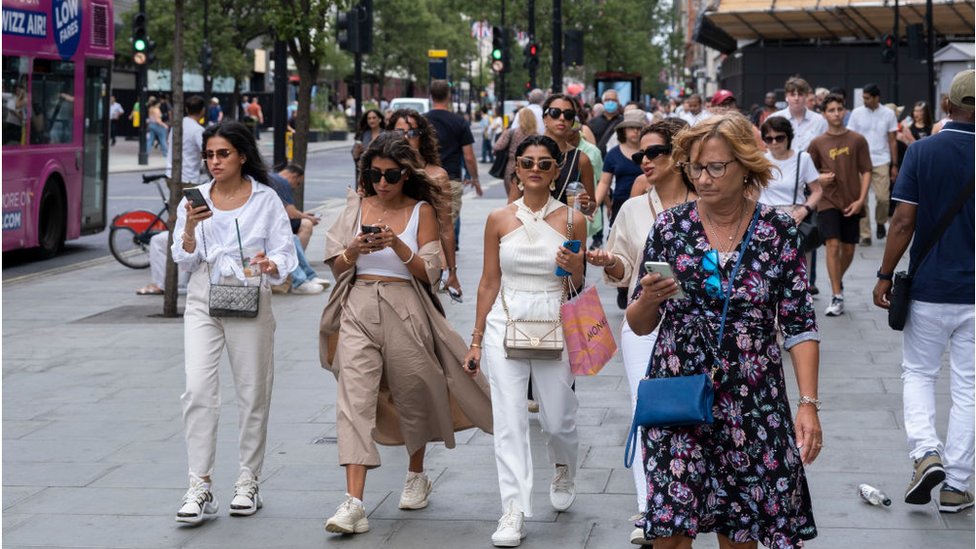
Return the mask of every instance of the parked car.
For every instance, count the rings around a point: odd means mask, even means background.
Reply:
[[[395,111],[395,110],[404,108],[413,109],[421,113],[424,113],[430,110],[430,100],[427,98],[403,97],[391,99],[389,108]]]

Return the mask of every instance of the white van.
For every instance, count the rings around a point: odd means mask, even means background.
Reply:
[[[430,100],[427,98],[403,97],[391,99],[389,108],[393,110],[404,109],[412,109],[417,111],[422,114],[430,110]]]

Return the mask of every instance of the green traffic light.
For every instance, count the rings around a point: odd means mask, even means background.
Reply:
[[[500,49],[496,49],[492,51],[492,58],[496,60],[500,60],[502,57],[502,53]]]
[[[140,52],[145,51],[147,46],[146,40],[140,39],[136,39],[133,44],[135,51]]]

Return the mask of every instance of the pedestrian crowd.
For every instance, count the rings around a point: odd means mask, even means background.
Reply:
[[[346,498],[325,523],[327,533],[362,534],[369,530],[365,485],[369,471],[382,465],[376,444],[404,446],[407,469],[398,507],[407,511],[426,508],[435,488],[424,467],[428,442],[455,447],[455,432],[476,427],[493,436],[502,514],[491,540],[496,547],[515,547],[526,537],[525,519],[533,515],[534,466],[530,450],[529,414],[537,410],[547,451],[550,505],[560,513],[574,505],[580,442],[570,321],[595,268],[617,292],[626,319],[618,335],[634,414],[624,462],[632,463],[637,505],[621,513],[630,543],[665,548],[688,548],[699,534],[715,533],[722,548],[799,547],[818,534],[805,470],[824,448],[818,380],[820,345],[813,273],[821,244],[831,288],[827,317],[845,314],[844,279],[858,243],[887,239],[873,299],[903,331],[904,409],[913,472],[904,499],[909,504],[928,504],[936,487],[940,512],[955,512],[973,506],[974,412],[974,72],[957,74],[944,105],[947,116],[937,132],[928,106],[920,102],[903,122],[882,103],[877,85],[863,85],[863,104],[849,112],[842,90],[815,89],[797,75],[784,83],[786,106],[778,111],[775,92],[746,116],[729,90],[687,97],[683,104],[621,105],[618,90],[607,89],[593,107],[574,96],[533,90],[511,125],[484,110],[474,124],[484,140],[480,157],[504,183],[508,203],[487,216],[472,334],[466,339],[446,320],[440,295],[464,299],[456,269],[462,250],[458,230],[465,186],[481,194],[472,123],[451,111],[449,85],[437,79],[430,84],[431,110],[366,111],[360,122],[355,146],[356,180],[326,238],[325,262],[336,279],[320,323],[320,363],[337,378],[336,417],[338,460],[346,478]],[[307,267],[302,250],[317,219],[293,208],[288,190],[302,184],[302,167],[288,166],[270,175],[256,149],[256,135],[239,122],[221,121],[190,132],[211,178],[199,186],[204,202],[186,198],[180,206],[171,246],[174,259],[189,276],[185,320],[186,390],[182,397],[190,483],[175,520],[195,525],[219,512],[212,481],[220,399],[217,368],[225,348],[230,359],[239,411],[240,469],[230,505],[231,515],[251,515],[261,508],[260,483],[274,370],[271,287],[290,278],[294,287],[329,284]],[[934,384],[947,350],[953,399],[945,441],[937,435]],[[789,402],[782,357],[784,349],[793,363],[799,400]],[[909,272],[893,273],[906,249],[910,255]],[[197,97],[187,104],[192,118],[207,108]],[[875,194],[875,231],[868,218],[870,193]]]

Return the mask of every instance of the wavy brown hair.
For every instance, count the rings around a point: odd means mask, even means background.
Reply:
[[[424,162],[429,165],[440,166],[439,145],[436,136],[436,131],[426,118],[416,110],[404,108],[393,112],[386,127],[390,131],[394,131],[397,121],[401,119],[406,119],[408,124],[412,121],[420,132],[419,153]]]
[[[403,194],[417,200],[426,201],[437,210],[445,198],[444,194],[440,186],[427,176],[415,152],[404,137],[392,132],[383,132],[376,139],[372,140],[359,160],[360,186],[364,192],[365,196],[373,196],[377,194],[372,182],[365,176],[365,171],[371,168],[372,160],[377,157],[392,160],[400,168],[407,171],[403,180]]]
[[[690,156],[693,145],[715,138],[723,139],[729,147],[734,157],[748,172],[746,186],[752,186],[759,190],[766,187],[771,177],[772,164],[757,145],[754,136],[751,122],[738,112],[731,112],[722,115],[710,117],[694,126],[682,130],[675,136],[672,154],[672,161],[679,169],[692,160]]]
[[[677,134],[683,130],[689,127],[688,122],[680,118],[672,117],[654,123],[644,127],[640,133],[641,140],[645,135],[652,134],[658,135],[663,140],[668,153],[673,153],[674,147],[674,139]],[[694,192],[695,190],[693,183],[684,171],[674,162],[672,156],[672,169],[679,173],[683,183],[689,191]]]

